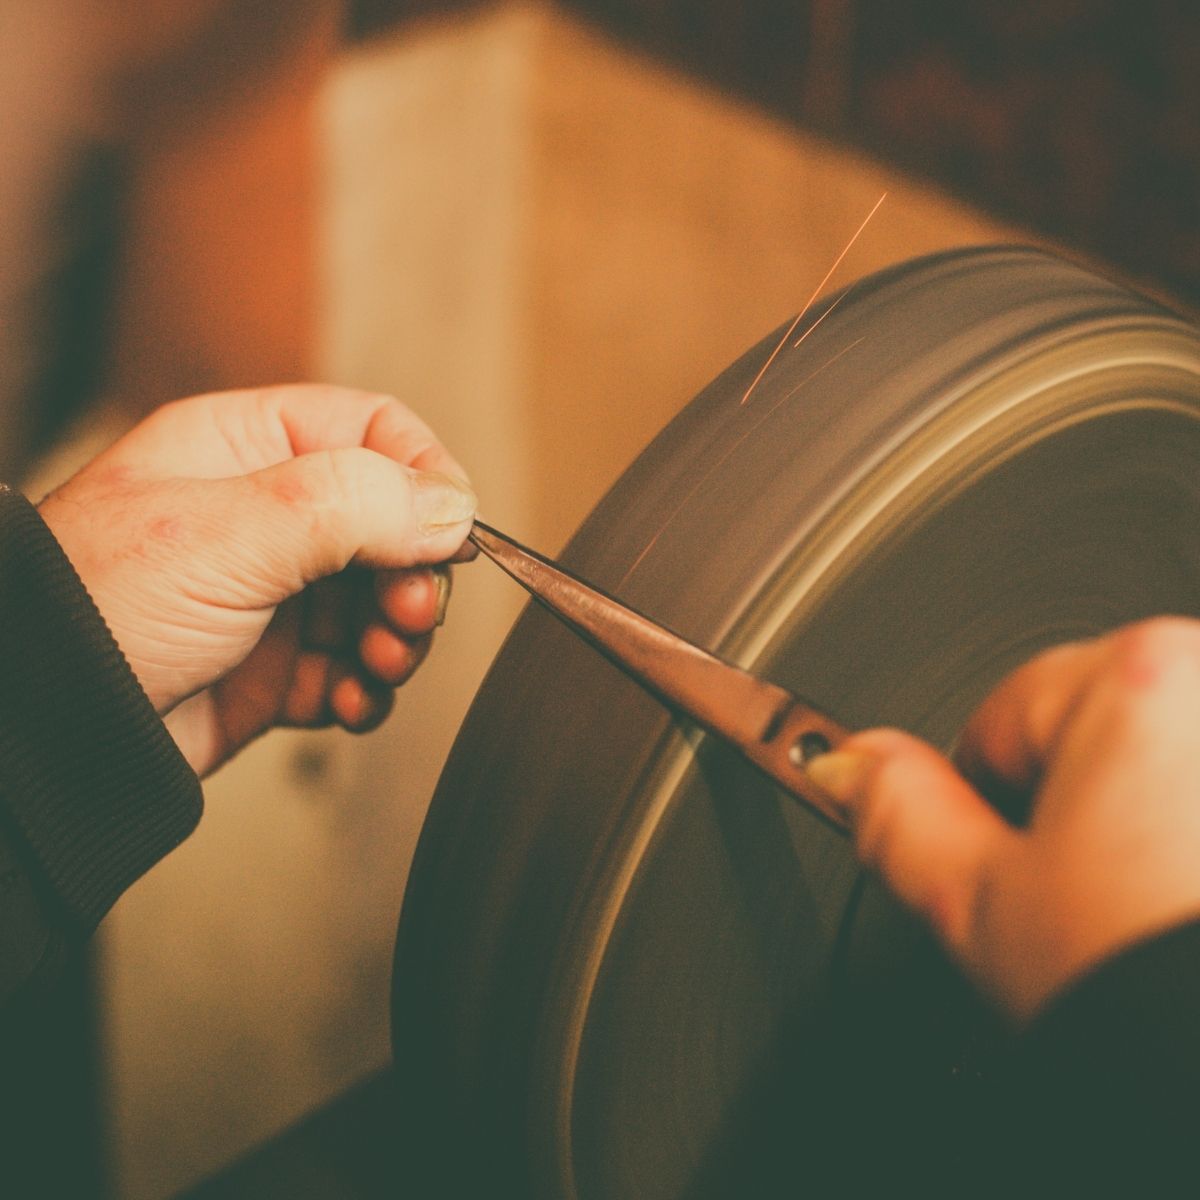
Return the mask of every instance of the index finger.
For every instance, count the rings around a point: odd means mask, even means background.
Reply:
[[[365,447],[416,470],[448,474],[466,480],[466,473],[421,418],[394,396],[331,385],[299,384],[207,394],[164,405],[113,447],[106,456],[112,464],[134,459],[144,473],[202,478],[223,478],[273,467],[296,456],[317,451]]]
[[[297,455],[314,451],[362,446],[420,471],[448,474],[466,480],[466,473],[446,449],[428,424],[408,406],[394,396],[346,389],[308,385],[309,386],[272,389],[278,418],[286,431],[293,454]]]

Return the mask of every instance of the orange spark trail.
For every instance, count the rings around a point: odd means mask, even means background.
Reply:
[[[838,256],[809,299],[798,314],[774,350],[768,358],[746,391],[740,403],[744,406],[749,399],[751,394],[830,279],[851,248],[865,229],[886,197],[886,190],[880,197],[849,241]]]
[[[805,386],[818,374],[825,370],[834,363],[865,340],[866,335],[862,335],[853,342],[848,345],[810,374],[781,398],[764,416],[763,420],[770,416],[779,406],[789,399]]]
[[[865,334],[849,344],[811,373],[781,398],[748,429],[731,444],[719,458],[714,461],[670,512],[659,528],[623,575],[615,590],[619,591],[634,573],[672,521],[719,466],[723,464],[746,439],[783,404],[809,383],[814,378],[864,341]]]
[[[798,348],[807,338],[840,304],[854,289],[853,283],[849,288],[843,291],[824,313],[793,343],[793,348]]]

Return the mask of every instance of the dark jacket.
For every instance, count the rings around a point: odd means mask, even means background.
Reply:
[[[200,784],[147,699],[71,564],[32,505],[19,494],[0,486],[0,659],[5,663],[0,688],[0,1005],[36,977],[51,975],[72,946],[82,944],[124,890],[193,830],[203,808]]]

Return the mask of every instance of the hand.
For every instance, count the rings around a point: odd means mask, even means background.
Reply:
[[[426,425],[394,398],[339,388],[299,385],[196,397],[162,407],[43,502],[39,511],[75,566],[143,687],[193,767],[204,775],[272,725],[374,727],[390,710],[393,688],[411,675],[424,656],[448,586],[446,567],[428,568],[461,556],[476,502],[459,468]]]
[[[980,988],[1019,1021],[1028,1019],[1055,993],[1096,963],[1132,943],[1200,913],[1200,621],[1164,618],[1132,625],[1095,641],[1066,645],[1043,654],[1010,676],[979,709],[962,735],[958,757],[968,778],[1029,790],[1034,800],[1028,827],[1017,829],[1000,818],[943,756],[918,740],[888,729],[857,734],[810,767],[815,781],[845,806],[860,857],[923,918]]]

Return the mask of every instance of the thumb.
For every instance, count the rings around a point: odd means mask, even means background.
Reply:
[[[271,564],[274,580],[282,590],[276,600],[297,592],[314,580],[336,573],[351,563],[378,569],[408,567],[447,560],[463,545],[476,510],[476,497],[465,482],[445,474],[415,470],[366,448],[345,448],[304,454],[229,482],[238,490],[239,524],[243,544]]]
[[[968,962],[983,894],[1001,856],[1019,837],[969,785],[946,758],[924,742],[895,730],[875,730],[848,738],[836,751],[813,759],[806,767],[812,779],[845,808],[860,859],[875,870],[899,899],[925,920],[951,953]]]

